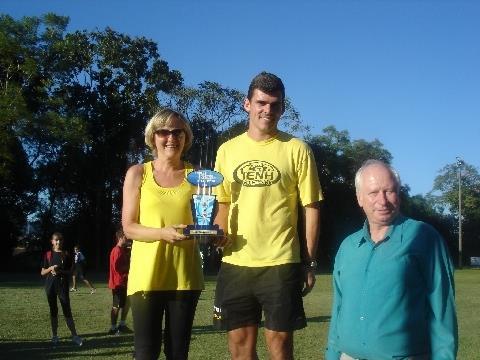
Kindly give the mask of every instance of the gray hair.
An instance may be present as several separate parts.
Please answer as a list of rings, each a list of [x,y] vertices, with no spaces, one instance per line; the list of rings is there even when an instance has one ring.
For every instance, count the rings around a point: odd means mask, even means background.
[[[401,180],[399,175],[397,171],[390,165],[380,160],[370,159],[365,161],[362,165],[357,171],[355,175],[355,185],[356,193],[359,193],[361,185],[362,176],[365,169],[371,166],[380,166],[386,168],[390,172],[396,183],[396,188],[397,194],[400,192]]]

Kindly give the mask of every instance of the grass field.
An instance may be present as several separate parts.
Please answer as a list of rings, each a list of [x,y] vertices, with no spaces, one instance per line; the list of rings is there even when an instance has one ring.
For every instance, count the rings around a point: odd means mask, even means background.
[[[107,336],[111,303],[111,294],[106,285],[106,276],[100,275],[92,277],[98,293],[90,295],[87,288],[81,284],[80,292],[71,294],[71,303],[78,332],[85,340],[84,346],[78,347],[71,343],[69,333],[61,315],[59,330],[61,343],[53,348],[49,342],[51,337],[47,304],[43,289],[43,282],[39,275],[15,274],[0,274],[0,359],[130,359],[133,347],[133,335]],[[328,330],[331,299],[331,275],[318,275],[315,290],[305,298],[305,308],[308,320],[308,327],[295,333],[295,359],[322,359]],[[462,270],[456,272],[457,308],[459,320],[460,342],[458,359],[480,359],[480,270]],[[197,310],[190,351],[190,359],[229,359],[227,348],[225,333],[214,330],[211,325],[215,278],[207,278],[206,289],[202,294]],[[260,359],[267,359],[264,338],[260,335],[258,349]],[[132,327],[132,320],[129,314],[128,325]]]

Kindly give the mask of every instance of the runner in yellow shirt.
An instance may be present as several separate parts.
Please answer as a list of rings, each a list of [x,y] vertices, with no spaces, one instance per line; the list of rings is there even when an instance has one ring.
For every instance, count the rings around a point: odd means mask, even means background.
[[[252,79],[244,108],[249,115],[249,126],[247,132],[223,144],[218,150],[215,169],[224,175],[224,182],[216,189],[219,209],[215,222],[223,229],[227,229],[229,246],[225,247],[221,268],[218,276],[214,309],[214,324],[228,331],[229,350],[233,359],[256,359],[256,340],[263,309],[265,320],[265,334],[270,358],[293,359],[293,331],[306,326],[302,295],[307,293],[314,287],[316,263],[315,259],[319,230],[319,205],[322,195],[314,157],[308,145],[302,141],[278,130],[277,126],[285,107],[285,92],[283,83],[277,76],[264,72]],[[302,238],[299,237],[297,226],[299,203],[302,210]]]

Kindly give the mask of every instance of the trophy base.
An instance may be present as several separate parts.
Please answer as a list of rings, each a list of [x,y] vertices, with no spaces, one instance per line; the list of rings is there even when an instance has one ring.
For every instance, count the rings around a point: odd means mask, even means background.
[[[201,243],[208,243],[214,239],[215,237],[224,236],[224,231],[216,225],[188,225],[183,231],[184,235],[196,238]]]

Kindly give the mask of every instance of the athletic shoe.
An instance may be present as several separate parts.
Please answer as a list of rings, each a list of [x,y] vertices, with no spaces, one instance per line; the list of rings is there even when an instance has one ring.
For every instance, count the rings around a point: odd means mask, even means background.
[[[118,328],[117,327],[119,333],[132,333],[133,331],[125,325],[119,325]]]
[[[54,346],[58,344],[59,340],[58,336],[53,336],[51,340],[51,341]]]
[[[70,290],[70,292],[74,292],[79,291],[77,289],[72,287]]]
[[[72,337],[72,342],[79,346],[82,346],[83,344],[83,339],[77,335],[76,335]]]
[[[92,288],[90,292],[90,294],[95,294],[96,290],[95,288]]]
[[[112,329],[111,327],[108,332],[108,335],[113,335],[117,334],[118,330],[117,328]]]

